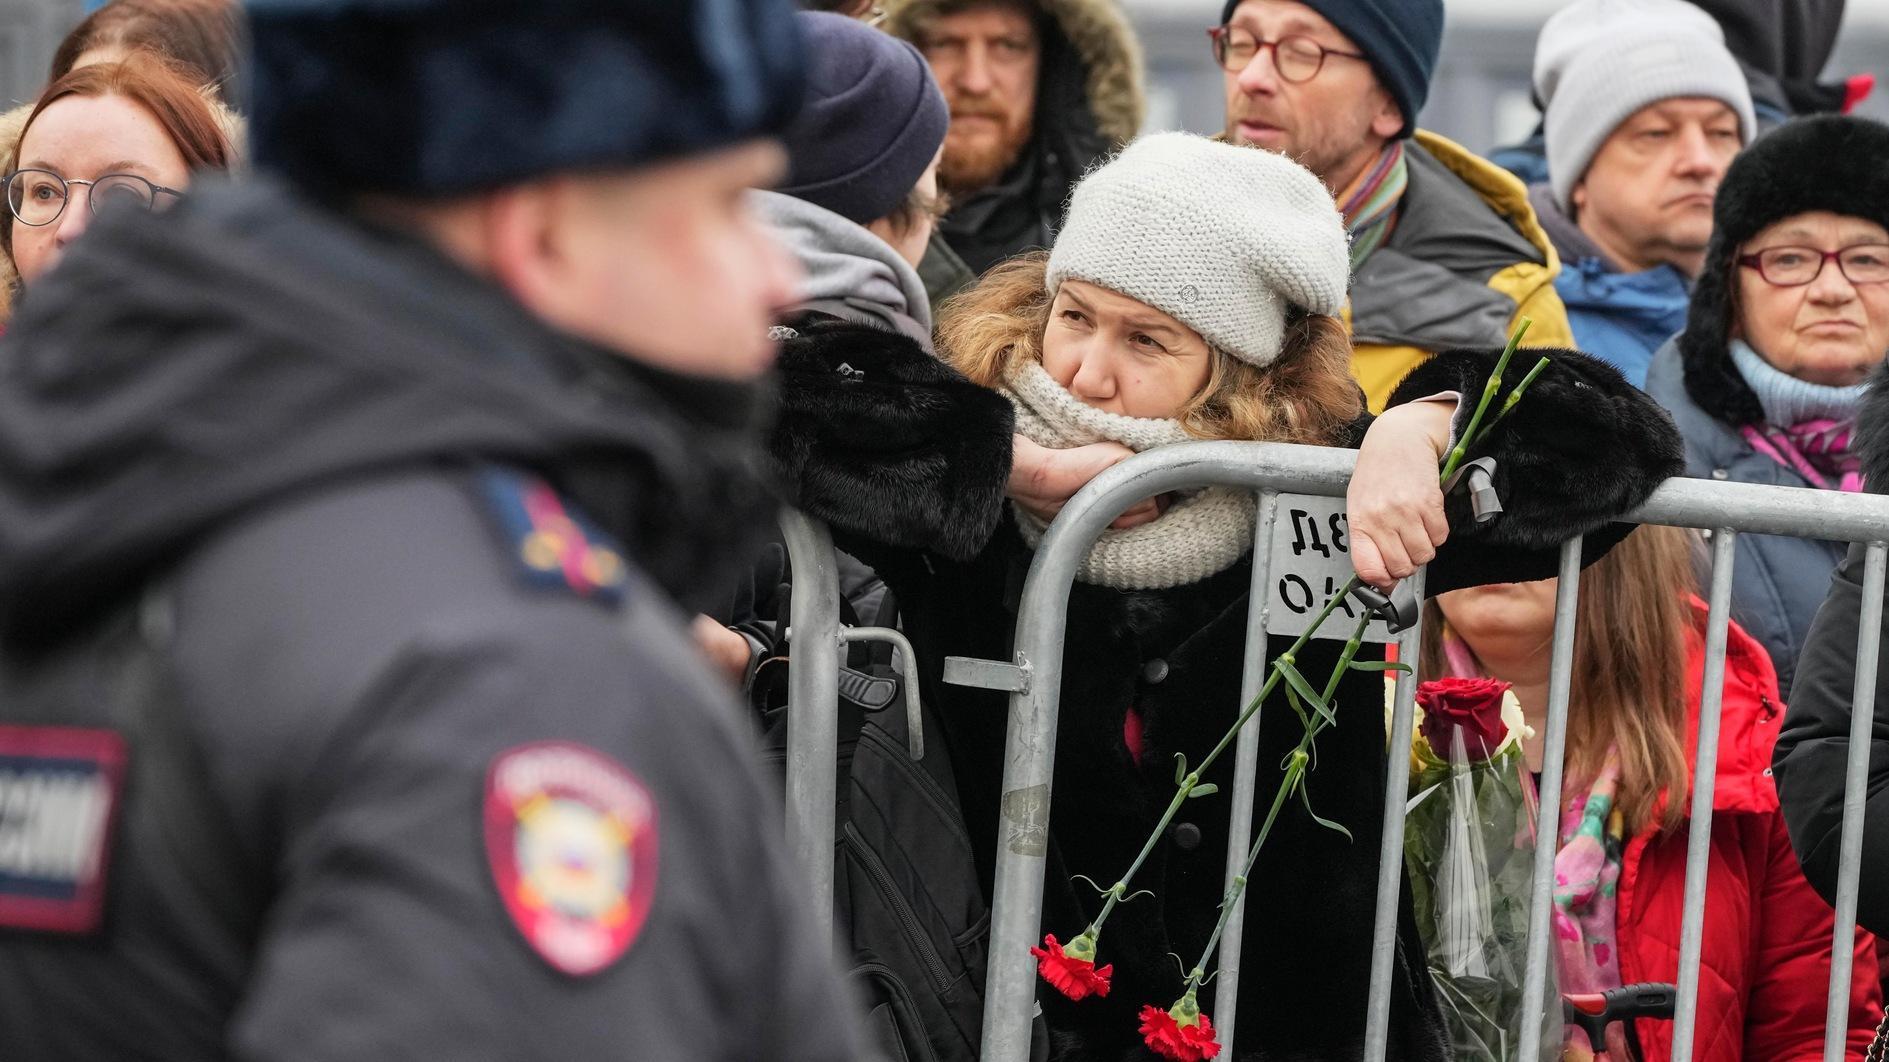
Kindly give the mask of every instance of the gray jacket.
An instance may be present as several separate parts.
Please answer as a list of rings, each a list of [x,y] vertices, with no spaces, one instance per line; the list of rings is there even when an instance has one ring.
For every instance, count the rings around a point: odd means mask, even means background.
[[[354,225],[262,184],[200,191],[174,211],[101,223],[34,292],[0,352],[0,781],[10,816],[0,899],[0,1041],[10,1062],[136,1058],[847,1059],[862,1057],[856,1021],[792,867],[739,710],[693,650],[675,594],[720,588],[772,507],[747,471],[754,389],[671,377],[556,332],[422,244]]]
[[[1765,645],[1777,667],[1781,692],[1790,704],[1790,691],[1806,635],[1828,589],[1831,572],[1844,555],[1844,543],[1763,535],[1740,535],[1733,570],[1733,619]],[[1647,374],[1646,391],[1672,413],[1685,443],[1689,476],[1726,481],[1802,487],[1812,486],[1798,474],[1752,448],[1736,428],[1707,414],[1685,391],[1681,356],[1675,339],[1657,350]]]

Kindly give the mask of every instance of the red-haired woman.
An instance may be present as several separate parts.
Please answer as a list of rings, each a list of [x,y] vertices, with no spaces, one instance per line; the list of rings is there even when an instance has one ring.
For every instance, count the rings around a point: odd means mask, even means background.
[[[230,118],[195,85],[194,78],[149,53],[134,53],[121,60],[77,68],[49,86],[34,105],[16,141],[0,146],[15,161],[4,177],[7,210],[0,216],[0,241],[24,291],[57,262],[66,246],[84,232],[97,213],[119,208],[164,209],[188,184],[195,171],[229,169],[235,156]]]

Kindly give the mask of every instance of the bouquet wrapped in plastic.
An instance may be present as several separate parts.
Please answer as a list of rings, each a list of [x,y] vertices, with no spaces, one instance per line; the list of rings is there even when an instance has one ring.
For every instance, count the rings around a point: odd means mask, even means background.
[[[1420,684],[1417,694],[1419,718],[1414,731],[1404,847],[1417,925],[1427,947],[1429,967],[1449,1027],[1453,1060],[1460,1062],[1499,1062],[1516,1057],[1521,1039],[1529,900],[1538,812],[1536,791],[1524,758],[1522,739],[1532,734],[1507,683],[1489,679],[1446,678]],[[1548,1006],[1543,1028],[1531,1032],[1546,1046],[1560,1043],[1558,1012]],[[1555,1051],[1544,1050],[1542,1058],[1558,1057]]]

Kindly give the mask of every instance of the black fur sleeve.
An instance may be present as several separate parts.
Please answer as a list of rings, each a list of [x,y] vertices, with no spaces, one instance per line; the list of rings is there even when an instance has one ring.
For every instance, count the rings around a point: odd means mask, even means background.
[[[1494,483],[1505,511],[1484,525],[1474,523],[1465,494],[1458,492],[1445,499],[1452,535],[1431,566],[1426,589],[1433,594],[1468,585],[1536,580],[1555,575],[1560,542],[1584,534],[1584,564],[1598,559],[1632,529],[1616,520],[1642,504],[1663,480],[1684,472],[1683,446],[1668,413],[1610,365],[1577,351],[1522,349],[1511,360],[1502,386],[1484,419],[1493,418],[1502,398],[1544,354],[1552,359],[1548,368],[1530,387],[1518,405],[1468,457],[1491,456],[1497,461]],[[1461,350],[1442,353],[1414,369],[1391,395],[1391,406],[1453,389],[1464,395],[1456,429],[1463,430],[1500,355],[1500,350]]]
[[[1000,519],[1010,464],[1014,413],[1008,401],[994,391],[975,385],[907,337],[874,327],[829,320],[807,325],[782,344],[781,407],[769,446],[787,501],[845,534],[889,546],[929,550],[955,560],[968,560],[982,549]]]

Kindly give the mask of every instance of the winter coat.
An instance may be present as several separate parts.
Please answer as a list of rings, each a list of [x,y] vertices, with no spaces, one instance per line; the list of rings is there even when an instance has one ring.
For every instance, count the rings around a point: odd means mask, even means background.
[[[1694,1058],[1700,1062],[1805,1062],[1821,1059],[1834,913],[1805,880],[1792,852],[1770,771],[1771,751],[1783,719],[1774,670],[1763,645],[1735,625],[1729,628],[1711,835]],[[1623,854],[1617,906],[1619,967],[1623,983],[1677,982],[1688,830],[1684,820],[1669,830],[1648,829],[1628,839]],[[1882,1014],[1875,941],[1868,933],[1858,931],[1850,992],[1849,1057],[1859,1057]],[[1704,606],[1695,600],[1696,632],[1689,638],[1687,754],[1695,750],[1704,662]],[[1672,1056],[1672,1024],[1666,1020],[1638,1020],[1634,1027],[1644,1062],[1662,1062]]]
[[[1835,899],[1844,786],[1850,742],[1853,689],[1864,561],[1862,546],[1853,546],[1830,582],[1827,600],[1809,631],[1798,664],[1798,677],[1774,759],[1779,791],[1792,840],[1809,880],[1825,898]],[[1889,805],[1889,667],[1877,671],[1875,711],[1867,778],[1862,867],[1857,915],[1860,924],[1880,934],[1889,934]],[[1865,427],[1861,447],[1866,482],[1875,494],[1889,489],[1889,384],[1889,368],[1878,367],[1858,422]]]
[[[429,1057],[480,1060],[615,1056],[739,1060],[864,1058],[856,1021],[784,845],[747,721],[695,651],[674,596],[727,585],[774,507],[751,466],[759,388],[672,376],[555,330],[423,242],[347,220],[265,183],[201,189],[169,212],[101,219],[30,299],[0,348],[0,770],[7,785],[74,764],[33,754],[32,735],[81,733],[130,746],[117,817],[91,834],[105,889],[100,927],[52,924],[20,898],[74,882],[0,875],[0,1019],[8,1059]]]
[[[1742,533],[1738,538],[1733,574],[1733,619],[1766,647],[1778,672],[1780,688],[1788,702],[1794,693],[1796,664],[1808,630],[1827,589],[1829,574],[1843,555],[1843,544],[1822,540]],[[1798,473],[1752,448],[1736,427],[1705,409],[1684,387],[1683,360],[1676,339],[1663,345],[1653,358],[1645,385],[1648,393],[1671,412],[1685,442],[1687,475],[1698,478],[1807,488],[1813,486]]]
[[[1508,174],[1446,138],[1420,129],[1406,145],[1408,185],[1390,237],[1354,271],[1348,317],[1354,340],[1353,370],[1373,411],[1382,411],[1390,392],[1418,363],[1437,352],[1463,347],[1501,346],[1522,316],[1533,320],[1526,342],[1530,347],[1574,346],[1566,312],[1553,286],[1560,260],[1529,204],[1525,188]]]
[[[787,344],[783,410],[772,448],[796,504],[832,525],[837,541],[874,564],[898,596],[928,702],[938,708],[986,889],[994,868],[1007,701],[1003,694],[941,683],[945,656],[1010,659],[1017,597],[1031,559],[1004,502],[1013,414],[1006,402],[888,334],[870,358],[860,329],[809,330]],[[1125,870],[1173,793],[1175,753],[1196,765],[1237,715],[1251,569],[1247,559],[1192,585],[1132,593],[1078,582],[1070,597],[1043,930],[1068,940],[1099,911],[1099,900],[1075,875],[1108,883]],[[1381,676],[1356,671],[1340,682],[1336,728],[1323,735],[1307,788],[1313,809],[1350,829],[1353,841],[1315,824],[1296,805],[1280,817],[1247,896],[1238,1059],[1345,1058],[1361,1053],[1384,780]],[[1571,352],[1563,353],[1493,443],[1506,514],[1478,531],[1452,496],[1453,538],[1430,569],[1430,589],[1546,577],[1553,572],[1556,540],[1583,530],[1596,557],[1624,532],[1610,521],[1680,465],[1677,439],[1665,417],[1611,369]],[[1119,907],[1102,930],[1100,962],[1115,966],[1110,995],[1073,1004],[1051,991],[1039,992],[1059,1059],[1141,1059],[1134,1013],[1144,1003],[1171,1004],[1182,978],[1169,954],[1197,957],[1217,915],[1223,885],[1229,809],[1223,797],[1191,801],[1134,883],[1156,893]],[[1392,1002],[1392,1059],[1441,1059],[1443,1033],[1405,891]],[[1399,399],[1481,388],[1494,353],[1444,355],[1426,362],[1399,391]],[[1281,693],[1262,712],[1259,791],[1270,799],[1284,755],[1298,740]],[[1300,656],[1304,674],[1324,677],[1336,661],[1338,643],[1316,640]],[[1232,759],[1225,756],[1205,777],[1230,792]],[[842,358],[858,374],[841,380],[835,371]],[[1282,653],[1290,640],[1272,638],[1269,653]],[[1211,982],[1201,1000],[1213,1012]]]
[[[1033,137],[1007,172],[993,186],[955,200],[933,236],[932,247],[919,267],[934,307],[1000,261],[1027,250],[1051,246],[1073,185],[1101,158],[1121,148],[1140,131],[1146,107],[1142,54],[1137,35],[1115,0],[1030,0],[1042,37]],[[885,0],[885,30],[918,43],[927,24],[949,6],[944,0]]]
[[[1530,187],[1529,200],[1560,255],[1562,266],[1554,285],[1565,306],[1577,347],[1620,368],[1631,383],[1644,388],[1648,366],[1655,351],[1685,327],[1689,301],[1689,283],[1683,274],[1667,264],[1636,272],[1624,272],[1559,208],[1545,183]]]

